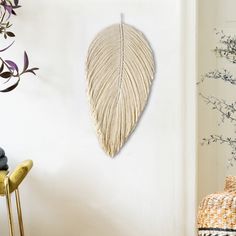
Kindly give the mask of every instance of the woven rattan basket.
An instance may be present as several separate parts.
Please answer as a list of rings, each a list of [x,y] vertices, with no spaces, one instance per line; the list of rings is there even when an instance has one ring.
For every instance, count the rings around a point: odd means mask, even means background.
[[[198,236],[236,236],[236,176],[229,176],[226,180],[225,188],[224,192],[212,194],[203,199],[199,207],[198,218]]]

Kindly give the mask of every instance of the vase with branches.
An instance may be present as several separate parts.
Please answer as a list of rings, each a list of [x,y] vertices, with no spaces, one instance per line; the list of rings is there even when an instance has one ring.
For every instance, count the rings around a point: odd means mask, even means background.
[[[213,96],[206,95],[201,92],[200,91],[199,95],[202,100],[206,103],[209,108],[217,112],[220,118],[220,124],[224,125],[227,121],[233,128],[236,132],[236,101],[227,101],[226,99]],[[217,30],[216,34],[219,40],[219,46],[216,46],[214,50],[215,55],[220,58],[226,60],[226,62],[236,66],[236,35],[227,35],[222,31],[218,32]],[[229,166],[234,166],[236,159],[236,137],[231,136],[222,134],[211,134],[207,137],[202,138],[201,145],[207,145],[216,144],[225,145],[229,147],[229,155],[228,162]],[[224,68],[220,70],[218,69],[209,71],[202,76],[198,84],[204,83],[205,80],[220,80],[226,83],[230,86],[236,86],[236,77],[233,72],[228,69]]]

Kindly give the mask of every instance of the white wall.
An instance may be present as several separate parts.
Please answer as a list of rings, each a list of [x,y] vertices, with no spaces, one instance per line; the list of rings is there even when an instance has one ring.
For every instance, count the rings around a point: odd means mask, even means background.
[[[187,26],[184,12],[189,7],[185,1],[178,0],[102,1],[78,1],[46,0],[36,1],[24,0],[18,16],[14,21],[14,29],[17,35],[15,46],[7,54],[21,62],[23,50],[27,50],[33,66],[39,66],[38,79],[31,76],[23,78],[19,88],[8,94],[0,94],[1,120],[1,128],[0,145],[5,148],[11,168],[24,159],[31,158],[34,162],[33,170],[21,187],[26,235],[43,236],[51,235],[64,236],[152,236],[161,235],[190,236],[194,234],[194,209],[195,179],[194,152],[185,149],[185,134],[189,135],[185,128],[185,88],[194,78],[194,71],[188,71],[192,76],[185,85],[184,61],[190,65],[190,61],[185,58],[187,49],[182,40],[188,43],[184,35],[191,26],[192,16]],[[121,152],[114,160],[105,155],[98,143],[90,114],[86,89],[84,65],[89,44],[98,31],[111,24],[119,22],[120,12],[125,13],[125,22],[134,25],[145,33],[155,52],[157,71],[149,103],[136,130]],[[7,229],[3,226],[4,220],[0,217],[0,231]],[[185,167],[186,163],[191,163],[191,172]],[[195,10],[191,4],[191,12]]]

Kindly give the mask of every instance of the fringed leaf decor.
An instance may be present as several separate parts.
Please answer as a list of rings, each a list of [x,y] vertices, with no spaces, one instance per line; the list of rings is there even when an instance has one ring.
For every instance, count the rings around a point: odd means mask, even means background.
[[[151,84],[154,77],[154,58],[152,50],[144,35],[140,31],[129,25],[122,22],[108,27],[100,32],[94,39],[89,48],[87,59],[87,70],[88,90],[92,111],[96,124],[97,132],[100,143],[106,153],[112,157],[120,150],[134,129],[147,102],[149,96]]]

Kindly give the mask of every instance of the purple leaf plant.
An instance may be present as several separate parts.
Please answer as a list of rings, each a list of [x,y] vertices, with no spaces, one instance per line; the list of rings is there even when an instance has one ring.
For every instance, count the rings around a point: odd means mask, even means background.
[[[0,49],[0,79],[4,80],[3,84],[8,84],[13,78],[15,82],[12,85],[12,83],[8,86],[3,89],[0,89],[0,92],[9,92],[16,88],[21,80],[21,76],[27,73],[31,73],[35,75],[36,75],[35,71],[39,69],[35,67],[29,69],[29,60],[28,56],[26,52],[24,52],[24,65],[22,70],[20,70],[16,63],[14,61],[10,60],[6,60],[1,57],[1,53],[9,49],[14,43],[14,41],[10,43],[7,47]],[[11,30],[12,25],[9,20],[13,16],[11,15],[16,15],[16,9],[17,9],[21,7],[19,4],[19,0],[0,0],[0,35],[4,35],[3,36],[4,39],[13,38],[16,36],[15,35]]]

